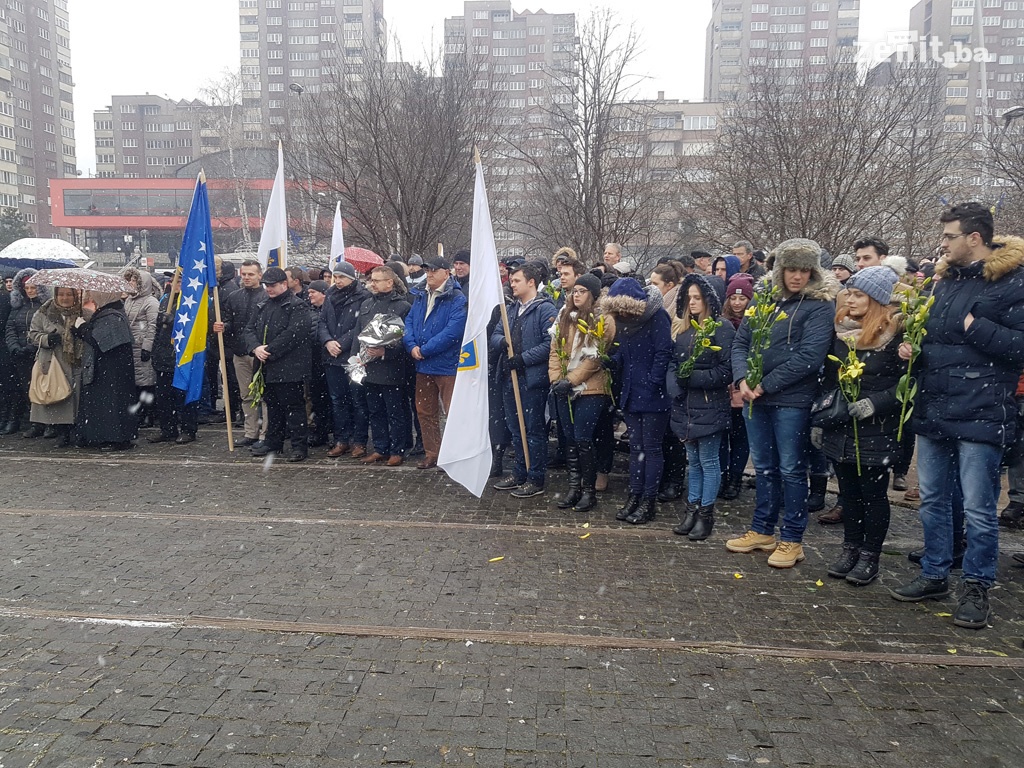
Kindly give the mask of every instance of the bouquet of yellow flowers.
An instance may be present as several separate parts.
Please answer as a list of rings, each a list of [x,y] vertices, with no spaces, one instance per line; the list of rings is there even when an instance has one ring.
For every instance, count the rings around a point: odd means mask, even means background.
[[[897,440],[902,441],[903,427],[912,415],[914,403],[918,390],[917,380],[911,375],[913,363],[920,354],[923,339],[927,332],[925,327],[934,301],[934,294],[924,297],[923,292],[931,282],[931,278],[927,278],[921,285],[904,294],[901,309],[905,319],[905,329],[903,341],[911,346],[911,357],[907,365],[907,373],[902,376],[897,386],[896,396],[901,405],[899,426]]]
[[[777,286],[773,286],[770,291],[756,291],[752,302],[745,312],[745,321],[751,330],[751,340],[747,360],[747,372],[745,378],[748,387],[753,390],[760,385],[764,377],[764,364],[763,355],[770,345],[770,336],[772,328],[776,323],[787,319],[788,315],[777,307],[780,291]],[[752,415],[753,401],[749,405],[749,414]]]
[[[859,398],[861,387],[861,379],[866,364],[859,359],[856,353],[856,341],[852,337],[845,340],[849,348],[846,359],[842,360],[834,355],[828,355],[829,359],[839,364],[839,384],[840,390],[848,403],[855,403]],[[859,447],[858,420],[855,416],[852,420],[853,424],[856,462],[858,475],[861,476],[861,467]]]
[[[698,359],[706,351],[721,351],[721,347],[713,344],[715,332],[722,325],[721,321],[717,321],[712,317],[708,317],[700,324],[691,318],[690,322],[691,326],[696,332],[691,351],[690,356],[680,364],[677,373],[677,378],[689,378],[692,374]]]
[[[607,365],[611,358],[610,353],[617,342],[605,339],[606,327],[604,315],[598,315],[592,324],[587,323],[583,318],[577,320],[577,328],[583,335],[583,341],[584,347],[592,347],[598,360]],[[606,375],[606,393],[612,397],[612,390],[611,375]]]

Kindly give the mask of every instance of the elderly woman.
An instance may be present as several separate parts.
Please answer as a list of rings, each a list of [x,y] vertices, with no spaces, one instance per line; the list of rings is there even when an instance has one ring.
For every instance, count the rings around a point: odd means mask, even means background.
[[[5,430],[5,434],[13,434],[20,427],[27,427],[23,433],[24,438],[37,438],[45,434],[44,425],[36,423],[25,424],[29,419],[30,404],[28,395],[36,348],[29,340],[28,334],[33,316],[50,297],[48,288],[27,284],[27,280],[37,272],[33,268],[24,268],[15,275],[10,296],[11,310],[5,330],[5,341],[15,376],[17,389],[15,393],[11,416],[12,421]]]
[[[132,349],[133,339],[120,294],[87,291],[83,303],[84,316],[76,321],[76,335],[84,341],[82,386],[76,423],[78,443],[82,446],[96,446],[105,451],[125,450],[133,446],[131,441],[136,432],[137,399]]]
[[[31,422],[45,425],[46,431],[43,436],[54,436],[58,439],[54,447],[61,448],[70,445],[72,428],[75,422],[81,386],[81,377],[84,347],[83,341],[72,332],[76,321],[83,316],[80,293],[70,288],[57,287],[54,292],[54,298],[44,303],[32,317],[28,337],[31,344],[38,348],[36,360],[41,364],[44,374],[49,371],[49,365],[59,364],[72,388],[72,395],[61,402],[45,405],[33,403],[31,407]]]
[[[154,292],[156,283],[151,274],[131,268],[123,272],[124,279],[134,288],[134,293],[127,295],[124,301],[124,309],[133,337],[132,351],[134,364],[136,393],[142,409],[139,415],[150,427],[153,422],[153,408],[147,404],[152,403],[156,381],[156,376],[151,362],[157,317],[159,313],[159,301]]]

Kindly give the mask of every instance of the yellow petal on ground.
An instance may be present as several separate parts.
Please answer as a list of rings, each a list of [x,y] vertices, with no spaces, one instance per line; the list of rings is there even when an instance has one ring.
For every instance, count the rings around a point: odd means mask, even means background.
[[[504,560],[504,556],[498,556],[500,557],[496,557],[489,559],[488,563],[493,563],[498,562]]]
[[[951,654],[955,654],[957,653],[957,649],[953,648],[949,648],[951,649],[947,649],[947,653]]]
[[[590,527],[589,521],[588,523],[584,523],[582,526],[582,528],[586,529]]]
[[[744,578],[742,574],[737,572],[738,573],[734,573],[734,578],[736,579],[740,579]]]
[[[589,532],[579,537],[581,539],[586,539],[590,537],[592,535]]]
[[[824,586],[824,583],[820,579],[815,582],[816,586],[820,587]]]
[[[943,618],[952,616],[952,614],[947,612],[940,612],[935,614],[938,617],[943,617]]]
[[[985,649],[981,649],[981,652],[990,654],[1001,657],[1006,657],[1009,655],[1000,651]]]

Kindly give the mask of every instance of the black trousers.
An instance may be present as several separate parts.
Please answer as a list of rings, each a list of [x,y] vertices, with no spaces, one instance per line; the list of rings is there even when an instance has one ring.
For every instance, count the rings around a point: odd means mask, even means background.
[[[307,425],[303,387],[303,381],[295,382],[269,383],[265,385],[264,397],[268,408],[268,425],[266,439],[266,445],[273,451],[280,452],[283,448],[285,436],[290,438],[293,453],[304,455],[308,452],[307,437]]]
[[[843,505],[844,542],[870,552],[880,552],[890,524],[890,505],[887,493],[890,470],[888,466],[862,466],[862,473],[858,476],[856,463],[834,463]]]
[[[164,372],[156,371],[156,378],[154,407],[158,425],[162,434],[171,437],[177,437],[181,433],[195,435],[198,428],[198,421],[199,401],[185,405],[184,401],[186,393],[182,390],[176,389],[172,386],[174,376],[173,372]]]

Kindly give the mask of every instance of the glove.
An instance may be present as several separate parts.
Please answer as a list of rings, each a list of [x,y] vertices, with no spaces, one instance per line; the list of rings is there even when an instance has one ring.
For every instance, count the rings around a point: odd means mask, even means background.
[[[565,397],[569,396],[573,389],[573,384],[567,379],[563,379],[552,384],[550,390],[553,395],[557,397]]]
[[[497,352],[502,355],[507,357],[508,345],[508,340],[502,336],[498,343]]]
[[[51,349],[61,344],[61,336],[58,332],[54,331],[47,334],[47,346]]]
[[[848,411],[851,417],[858,420],[864,420],[872,417],[875,412],[875,408],[873,404],[870,400],[865,398],[852,403],[848,404]]]
[[[517,354],[507,360],[510,369],[520,372],[524,372],[526,367],[522,354]]]
[[[823,429],[819,427],[812,427],[810,431],[810,441],[812,446],[817,450],[821,450],[823,447]]]
[[[141,362],[145,363],[150,361],[152,355],[151,351],[143,349],[140,352],[140,356]]]

